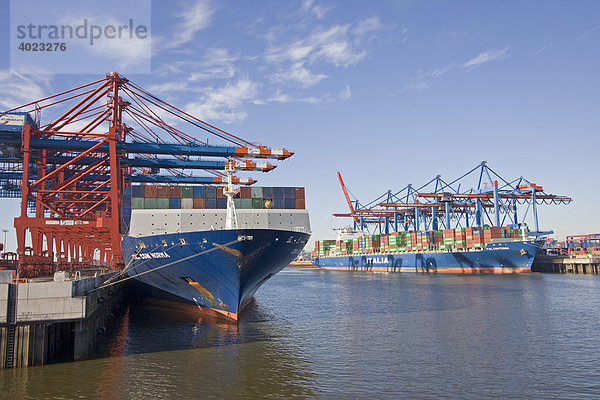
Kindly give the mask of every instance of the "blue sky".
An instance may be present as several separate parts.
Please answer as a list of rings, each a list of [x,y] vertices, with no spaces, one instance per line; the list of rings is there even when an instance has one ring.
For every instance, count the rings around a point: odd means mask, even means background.
[[[132,48],[121,48],[113,69],[121,71],[131,80],[200,118],[247,139],[295,151],[296,155],[268,174],[249,173],[265,186],[305,186],[315,240],[331,237],[331,228],[348,223],[330,215],[347,209],[335,172],[341,171],[348,186],[359,199],[367,202],[389,189],[400,189],[409,183],[422,184],[438,174],[451,180],[484,160],[507,179],[522,176],[544,186],[546,192],[573,196],[574,204],[540,209],[541,228],[555,230],[558,236],[599,231],[600,218],[596,206],[600,191],[596,183],[599,144],[600,110],[600,2],[530,1],[525,2],[459,1],[228,1],[152,1],[152,74],[126,73],[147,56]],[[0,73],[0,106],[19,104],[96,79],[99,75],[9,74],[9,59],[4,51]],[[2,200],[6,211],[0,215],[0,225],[10,226],[17,209],[13,201]],[[3,30],[0,39],[8,46],[8,27]],[[5,17],[10,6],[4,2]]]

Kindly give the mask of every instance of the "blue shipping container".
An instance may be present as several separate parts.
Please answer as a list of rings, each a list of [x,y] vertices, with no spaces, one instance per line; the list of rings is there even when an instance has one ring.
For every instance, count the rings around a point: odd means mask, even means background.
[[[193,197],[196,198],[204,198],[205,190],[204,191],[204,186],[194,186],[193,189]]]
[[[285,209],[295,209],[295,199],[293,198],[286,198],[285,200],[284,198]]]
[[[273,208],[276,209],[283,209],[285,208],[285,204],[284,199],[279,198],[275,198],[273,201]]]
[[[216,199],[216,208],[219,209],[226,209],[227,207],[227,199],[225,198],[220,198]]]
[[[274,187],[273,190],[273,197],[276,199],[283,199],[284,197],[284,188],[282,187]]]
[[[123,204],[123,206],[127,206],[131,207],[132,203],[131,197],[130,195],[126,195],[124,194],[122,198]]]
[[[181,207],[181,199],[179,198],[170,198],[169,201],[169,208],[172,209],[180,209]]]
[[[131,198],[132,192],[132,188],[130,187],[126,187],[124,188],[123,189],[123,195],[126,196],[130,196]]]
[[[140,197],[140,198],[144,197],[144,186],[142,185],[135,185],[131,187],[132,191],[132,197]]]
[[[205,209],[215,209],[216,207],[216,199],[214,198],[208,198],[206,199],[205,200]],[[215,193],[216,195],[216,192]]]
[[[216,187],[212,186],[208,186],[206,187],[205,188],[205,198],[210,199],[216,199]]]
[[[273,187],[263,187],[263,198],[267,199],[271,199],[274,198]]]
[[[295,197],[295,188],[293,187],[284,187],[284,198],[289,198],[294,199]],[[286,208],[288,208],[287,206]],[[292,208],[294,208],[293,206]]]

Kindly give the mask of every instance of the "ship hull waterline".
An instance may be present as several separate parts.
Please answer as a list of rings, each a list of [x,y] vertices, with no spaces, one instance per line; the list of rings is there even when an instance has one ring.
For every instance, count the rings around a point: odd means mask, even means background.
[[[318,257],[313,260],[314,264],[322,269],[331,270],[382,272],[412,272],[476,274],[480,273],[493,274],[520,273],[529,273],[534,260],[544,242],[531,240],[487,244],[483,250],[443,252],[386,253],[362,254]]]
[[[186,310],[193,310],[201,315],[236,321],[240,312],[249,302],[258,288],[265,282],[295,259],[310,237],[309,233],[269,229],[234,229],[228,230],[201,231],[137,237],[126,236],[122,240],[122,247],[128,275],[145,289],[145,295],[157,302]]]

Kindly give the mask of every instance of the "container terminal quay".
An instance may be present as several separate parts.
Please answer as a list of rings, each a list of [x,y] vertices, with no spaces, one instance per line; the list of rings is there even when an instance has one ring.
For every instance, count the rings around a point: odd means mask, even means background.
[[[337,174],[349,211],[335,215],[351,223],[330,240],[310,241],[311,229],[306,199],[310,197],[310,187],[258,186],[256,179],[240,176],[244,172],[270,172],[295,154],[284,148],[273,148],[222,130],[157,97],[115,72],[90,82],[0,113],[0,197],[21,199],[20,213],[14,219],[18,251],[3,253],[0,262],[0,368],[22,367],[87,358],[128,297],[138,296],[234,324],[259,287],[288,264],[328,269],[373,272],[421,272],[510,273],[517,272],[598,273],[600,235],[572,236],[558,243],[539,228],[537,207],[543,205],[569,206],[571,197],[546,193],[543,187],[523,177],[509,179],[499,176],[485,161],[455,180],[445,181],[439,175],[421,187],[409,185],[398,191],[388,191],[367,204],[355,199]]]

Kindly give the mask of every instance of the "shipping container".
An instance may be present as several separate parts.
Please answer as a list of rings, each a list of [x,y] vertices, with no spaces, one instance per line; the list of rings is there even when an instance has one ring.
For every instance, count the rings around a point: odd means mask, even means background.
[[[240,201],[241,209],[251,209],[252,207],[252,199],[250,198],[241,198]]]
[[[156,209],[157,207],[157,198],[151,197],[153,198],[147,197],[145,198],[144,199],[144,209]]]
[[[216,189],[216,195],[217,199],[222,199],[226,198],[225,193],[224,195],[225,187],[223,186],[218,186]]]
[[[193,197],[196,198],[204,198],[205,196],[205,187],[203,186],[194,186],[193,189]]]
[[[217,198],[216,201],[216,208],[219,209],[226,209],[227,207],[227,198]]]
[[[298,199],[305,199],[305,191],[304,187],[296,187],[294,188],[295,194],[295,198]]]
[[[145,208],[144,203],[144,198],[134,197],[132,199],[132,208],[135,209],[143,209]]]
[[[169,208],[172,209],[181,209],[181,199],[179,198],[169,198]]]
[[[181,208],[184,209],[190,209],[194,208],[193,204],[193,200],[195,199],[189,198],[182,198],[181,201]]]
[[[121,205],[126,206],[132,207],[132,199],[130,195],[123,195],[122,200],[123,204]]]
[[[251,190],[251,194],[253,199],[259,198],[262,199],[263,197],[263,188],[261,187],[252,187]]]
[[[168,189],[168,197],[171,198],[180,198],[181,196],[181,187],[179,186],[169,186]]]
[[[240,187],[240,198],[243,199],[250,199],[252,198],[251,189],[250,187]]]
[[[203,196],[207,199],[216,199],[216,187],[212,186],[206,186],[205,189],[205,196]],[[206,208],[208,208],[207,206]]]
[[[193,187],[189,186],[182,186],[181,189],[181,197],[184,198],[193,198],[194,196],[194,192]]]
[[[157,208],[160,209],[168,209],[169,207],[169,203],[170,199],[166,197],[162,198],[159,197],[157,200]]]
[[[284,188],[282,187],[274,187],[273,190],[273,195],[274,199],[283,199],[284,197]]]
[[[294,209],[295,207],[295,199],[293,198],[286,198],[285,197],[284,202],[285,209]]]
[[[126,187],[124,188],[123,189],[123,195],[126,196],[132,197],[132,188],[130,187]]]
[[[157,186],[153,185],[145,185],[144,188],[144,197],[149,198],[154,198],[158,197],[157,194]]]
[[[144,186],[142,185],[135,185],[131,187],[132,191],[132,197],[143,198],[144,196]]]
[[[215,209],[216,207],[216,203],[217,199],[215,198],[206,198],[205,201],[205,208],[208,209]],[[216,192],[215,190],[215,194],[216,196]]]
[[[168,198],[169,196],[169,187],[167,186],[157,186],[157,197],[160,198]],[[167,203],[168,205],[168,202]]]
[[[275,198],[273,201],[273,208],[276,209],[283,209],[285,208],[284,199],[282,198]]]
[[[302,198],[296,198],[295,201],[295,209],[305,209],[305,200]]]
[[[262,209],[263,207],[263,199],[261,198],[252,198],[252,209]]]
[[[293,199],[295,198],[295,188],[293,187],[284,187],[284,198]]]
[[[274,197],[273,187],[263,187],[263,198],[268,199],[273,199]]]
[[[193,201],[193,208],[196,209],[204,209],[205,207],[205,199],[203,198],[194,198]]]
[[[234,198],[234,206],[236,209],[240,209],[241,207],[241,199],[239,198]]]

